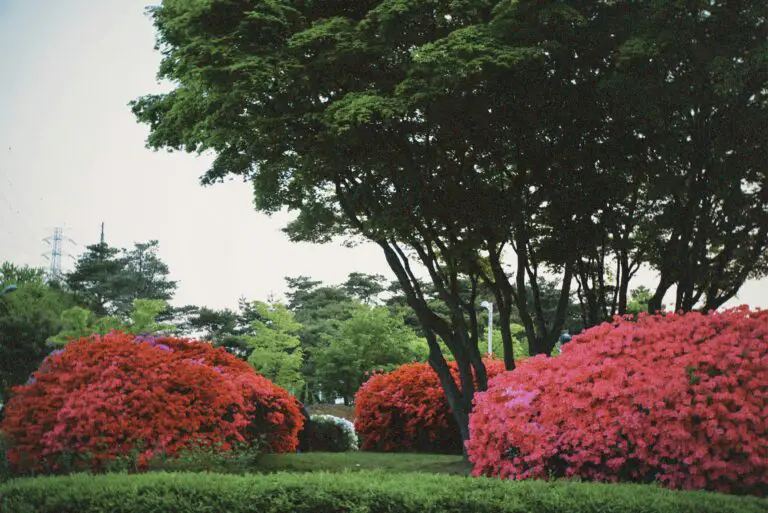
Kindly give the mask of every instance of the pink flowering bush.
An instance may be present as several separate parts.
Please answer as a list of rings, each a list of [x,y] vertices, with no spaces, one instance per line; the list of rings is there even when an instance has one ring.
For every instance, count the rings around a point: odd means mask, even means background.
[[[603,481],[659,482],[671,488],[715,490],[730,493],[747,493],[764,496],[768,490],[768,312],[755,312],[743,307],[707,316],[697,313],[642,316],[638,320],[618,319],[586,331],[564,347],[562,355],[552,358],[540,356],[521,362],[515,371],[500,375],[491,381],[488,392],[477,394],[470,422],[471,439],[466,445],[474,474],[514,479],[574,477]]]
[[[142,337],[116,332],[70,341],[65,348],[50,355],[26,385],[14,388],[15,394],[6,406],[0,430],[10,443],[7,460],[16,470],[42,472],[57,471],[67,466],[77,469],[103,470],[119,458],[135,459],[137,466],[143,468],[151,458],[161,454],[172,456],[194,447],[219,447],[226,452],[236,446],[256,444],[259,449],[276,452],[293,452],[298,444],[298,433],[304,424],[296,399],[223,349],[187,339]]]

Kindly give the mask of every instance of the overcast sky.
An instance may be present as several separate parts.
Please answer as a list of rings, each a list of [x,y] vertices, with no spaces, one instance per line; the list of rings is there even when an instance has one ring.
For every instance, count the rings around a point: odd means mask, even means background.
[[[198,181],[211,159],[187,154],[154,152],[144,147],[148,129],[136,123],[126,103],[142,95],[166,90],[155,78],[160,56],[154,49],[154,29],[144,11],[147,0],[0,0],[0,251],[0,260],[37,266],[48,265],[42,254],[50,249],[42,239],[53,234],[54,227],[64,227],[64,235],[78,244],[65,243],[64,250],[75,256],[97,241],[102,220],[106,225],[107,242],[120,248],[151,239],[160,240],[160,255],[180,284],[173,304],[199,304],[218,308],[236,306],[238,296],[265,300],[269,294],[283,296],[285,276],[307,275],[330,283],[339,283],[352,271],[392,275],[380,251],[372,244],[349,249],[334,245],[292,244],[280,231],[287,216],[269,218],[253,210],[249,185],[237,182],[203,188]],[[737,302],[768,308],[768,281],[745,285]],[[64,270],[71,268],[72,260],[64,257]]]

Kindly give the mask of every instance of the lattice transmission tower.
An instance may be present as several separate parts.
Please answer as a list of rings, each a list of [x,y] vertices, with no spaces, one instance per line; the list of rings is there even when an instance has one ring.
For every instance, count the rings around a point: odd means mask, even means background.
[[[43,256],[50,261],[48,279],[51,281],[58,281],[62,278],[61,263],[62,255],[75,259],[69,254],[62,251],[63,242],[69,242],[75,245],[77,244],[72,239],[63,236],[63,228],[59,227],[55,227],[53,236],[43,239],[46,243],[50,245],[51,249],[50,253],[44,253]]]

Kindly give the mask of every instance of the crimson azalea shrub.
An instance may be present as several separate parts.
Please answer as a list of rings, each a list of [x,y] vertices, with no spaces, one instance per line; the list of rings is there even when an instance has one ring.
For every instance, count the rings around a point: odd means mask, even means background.
[[[355,428],[360,439],[360,449],[387,452],[410,451],[440,453],[462,453],[461,436],[436,373],[427,363],[408,363],[400,366],[390,373],[375,373],[358,391],[355,398]],[[503,371],[503,362],[489,359],[484,361],[489,377],[493,377]],[[454,378],[458,382],[458,373],[455,362],[450,362]]]
[[[140,467],[157,454],[170,455],[194,447],[216,447],[227,452],[234,445],[259,445],[263,449],[279,452],[294,451],[298,443],[298,433],[304,422],[297,401],[285,391],[221,348],[186,339],[141,337],[115,332],[101,337],[95,336],[70,342],[65,349],[53,352],[26,385],[15,388],[0,429],[12,442],[7,458],[18,470],[58,470],[65,463],[73,468],[105,469],[112,460],[134,457]]]
[[[515,371],[497,376],[490,384],[487,392],[478,394],[470,421],[470,440],[467,447],[474,474],[517,479],[557,477],[576,477],[602,481],[659,482],[672,488],[717,490],[723,492],[765,495],[768,490],[768,312],[750,312],[746,306],[721,313],[641,316],[637,320],[617,319],[586,331],[564,346],[562,354],[553,358],[537,357],[521,362]]]

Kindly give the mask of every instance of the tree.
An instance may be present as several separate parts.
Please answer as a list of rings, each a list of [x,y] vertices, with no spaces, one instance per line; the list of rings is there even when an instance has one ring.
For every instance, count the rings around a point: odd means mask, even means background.
[[[288,286],[288,307],[294,314],[296,322],[301,324],[299,335],[304,359],[301,371],[306,386],[301,395],[301,400],[306,403],[312,403],[320,400],[320,384],[317,379],[315,352],[326,344],[328,340],[334,340],[338,337],[342,324],[353,316],[355,312],[363,308],[362,304],[347,293],[343,287],[335,286],[325,286],[320,282],[304,276],[285,278]]]
[[[649,312],[649,305],[653,298],[653,293],[646,286],[640,286],[630,291],[630,299],[626,308],[626,313],[636,315],[642,312]],[[664,310],[666,306],[662,304],[660,310]]]
[[[346,404],[351,404],[358,389],[367,378],[368,373],[375,370],[390,370],[404,363],[415,361],[426,361],[427,355],[425,344],[406,326],[397,317],[393,317],[386,308],[358,309],[352,317],[343,323],[337,335],[333,338],[325,336],[325,345],[317,349],[314,354],[318,384],[324,395],[331,398],[342,398]]]
[[[258,313],[261,320],[254,321],[252,325],[252,333],[244,337],[245,341],[253,348],[248,361],[260,374],[295,394],[305,385],[300,372],[303,356],[300,341],[297,335],[301,327],[294,319],[293,314],[283,305],[276,303],[269,304],[255,300],[251,305]]]
[[[161,75],[180,84],[171,94],[147,96],[134,104],[134,112],[151,126],[150,145],[199,151],[212,148],[218,155],[204,182],[212,183],[231,173],[247,175],[254,183],[257,207],[268,212],[284,207],[299,210],[299,217],[288,229],[295,239],[322,241],[341,232],[365,237],[381,246],[424,330],[433,366],[437,372],[464,437],[468,437],[468,416],[475,390],[486,388],[487,378],[479,349],[476,299],[479,282],[484,281],[493,291],[500,312],[506,367],[514,368],[510,318],[513,301],[518,307],[533,353],[548,353],[556,342],[568,305],[574,255],[545,240],[563,233],[570,215],[547,201],[550,186],[558,180],[566,189],[574,178],[551,169],[548,144],[530,144],[542,130],[525,125],[532,119],[553,119],[562,109],[543,98],[520,98],[548,87],[545,51],[534,44],[506,44],[486,24],[492,9],[486,2],[450,4],[384,2],[351,8],[346,4],[293,6],[286,2],[243,5],[202,2],[192,12],[181,2],[168,1],[152,11],[165,56]],[[537,292],[539,276],[546,269],[562,271],[562,294],[554,324],[545,324]],[[423,265],[451,317],[447,321],[432,311],[413,272],[411,258]],[[517,252],[517,277],[511,282],[504,266],[504,249],[511,246]],[[460,387],[453,379],[438,340],[450,349],[459,367]],[[463,300],[458,290],[461,282],[470,283],[469,300]],[[201,47],[218,58],[213,62],[200,60]],[[573,17],[572,13],[551,8],[556,19]],[[527,307],[526,285],[533,290],[533,310]],[[253,38],[255,26],[268,37]],[[509,77],[526,72],[525,79]],[[484,201],[460,201],[467,197]]]
[[[115,315],[126,318],[132,309],[134,299],[148,299],[171,300],[177,283],[168,279],[169,270],[166,264],[158,256],[158,242],[153,240],[146,243],[136,243],[132,250],[121,250],[114,248],[104,242],[86,247],[87,251],[79,258],[73,271],[66,275],[66,284],[74,293],[81,305],[98,316]]]
[[[5,262],[0,267],[0,290],[10,284],[15,284],[18,288],[14,293],[5,295],[0,298],[0,404],[7,402],[11,386],[22,385],[50,351],[45,340],[60,330],[61,324],[59,317],[62,311],[72,303],[72,298],[66,293],[45,283],[45,270],[26,266],[21,267]]]
[[[423,330],[437,374],[465,439],[475,390],[487,388],[487,376],[480,356],[477,300],[482,288],[491,293],[498,310],[506,368],[515,368],[511,316],[516,309],[532,354],[550,354],[566,321],[574,283],[584,299],[587,325],[601,322],[609,312],[626,308],[629,281],[645,259],[661,271],[660,283],[650,307],[675,283],[684,309],[705,295],[718,302],[739,286],[741,277],[761,272],[766,199],[760,180],[764,147],[756,127],[765,125],[765,20],[767,5],[757,0],[745,0],[737,13],[724,2],[704,9],[680,2],[671,10],[686,37],[670,35],[664,5],[643,3],[639,20],[630,1],[607,2],[469,1],[330,3],[276,1],[251,3],[167,0],[152,12],[164,58],[159,75],[178,84],[171,93],[145,96],[132,105],[138,119],[150,125],[149,145],[198,152],[212,150],[217,156],[202,182],[209,185],[235,174],[253,182],[256,208],[268,213],[287,207],[300,214],[285,230],[296,240],[325,242],[337,235],[366,238],[380,246]],[[684,123],[692,85],[714,91],[704,77],[715,68],[742,81],[706,97],[708,109],[693,122]],[[733,151],[748,155],[733,171],[713,174],[728,184],[721,195],[703,181],[701,154],[709,163],[721,161]],[[554,277],[558,292],[554,315],[548,318],[542,299],[543,277]],[[413,269],[423,266],[448,317],[435,310]],[[457,361],[459,383],[451,376],[440,340]],[[663,93],[649,100],[631,85],[642,84]],[[701,39],[707,42],[705,59],[690,66]],[[746,243],[724,240],[727,232],[739,233]],[[745,130],[725,130],[740,123],[743,115],[749,121]],[[605,269],[616,263],[613,286]],[[739,192],[737,176],[746,179],[746,191]],[[723,44],[717,42],[720,33],[733,35]],[[721,137],[706,139],[706,133],[727,133]]]
[[[369,305],[377,301],[379,295],[386,290],[383,284],[385,277],[379,274],[374,275],[356,272],[349,273],[348,280],[341,285],[348,295],[358,300],[364,304]]]
[[[707,3],[685,2],[661,6],[648,4],[624,16],[631,21],[634,33],[624,41],[617,53],[615,70],[606,84],[614,117],[626,123],[626,133],[634,133],[636,149],[632,152],[637,167],[648,168],[647,193],[653,221],[641,226],[640,235],[646,241],[648,262],[661,274],[648,306],[651,312],[658,310],[667,291],[676,287],[674,310],[716,309],[734,296],[746,279],[765,276],[768,259],[768,184],[765,174],[768,145],[762,130],[768,120],[768,65],[766,48],[768,4],[757,0],[738,2],[719,1]],[[635,96],[642,90],[644,99]]]
[[[96,334],[103,336],[115,330],[119,330],[131,334],[166,334],[175,331],[175,326],[158,322],[158,318],[161,313],[167,310],[168,304],[161,300],[143,300],[139,299],[133,301],[133,307],[127,322],[116,316],[107,316],[99,317],[89,310],[76,306],[62,312],[60,318],[62,329],[47,341],[50,346],[60,349],[67,345],[70,341]]]
[[[136,243],[132,250],[123,250],[123,257],[124,267],[122,271],[124,283],[123,294],[118,301],[118,311],[127,312],[133,308],[135,300],[147,299],[168,301],[172,299],[177,286],[176,282],[168,279],[169,273],[169,267],[158,257],[159,245],[158,240],[152,240],[146,243]]]
[[[73,271],[65,275],[65,282],[82,306],[100,316],[108,315],[116,311],[115,299],[123,293],[123,279],[122,272],[125,266],[118,256],[121,250],[109,246],[105,241],[98,244],[87,246],[85,253],[79,257]]]

